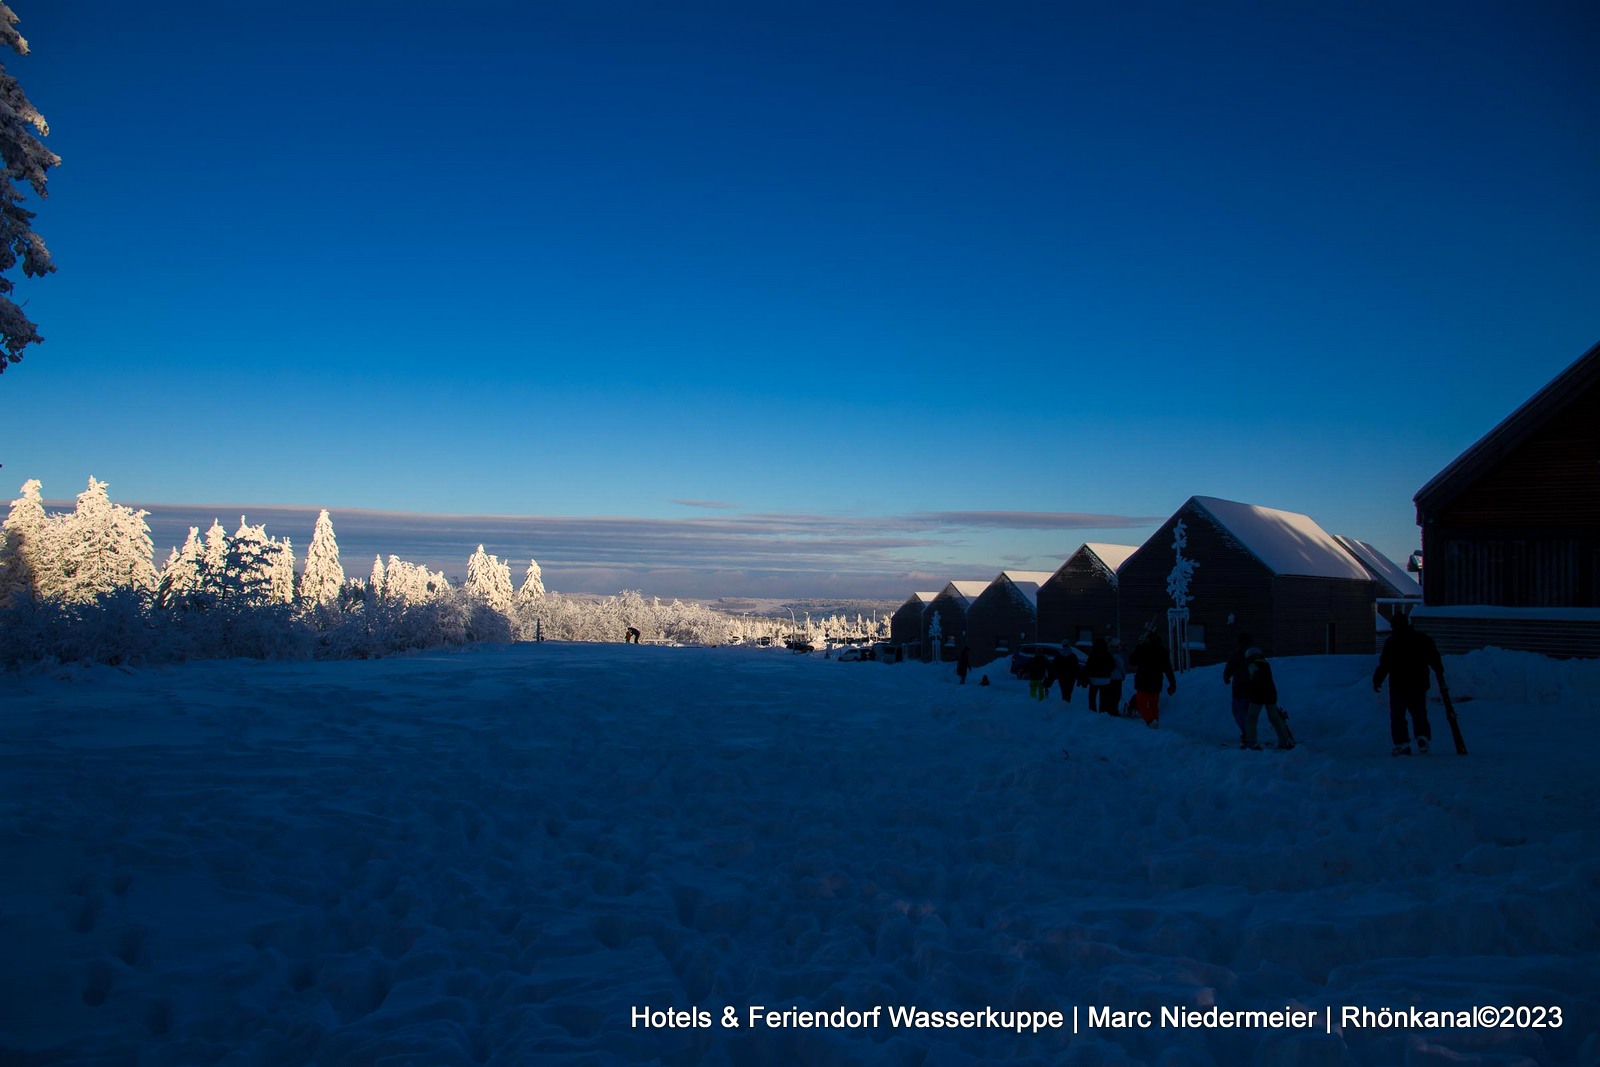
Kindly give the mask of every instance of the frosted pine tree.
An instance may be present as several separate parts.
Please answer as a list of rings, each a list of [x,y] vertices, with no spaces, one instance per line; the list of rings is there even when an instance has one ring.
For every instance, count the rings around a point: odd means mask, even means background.
[[[385,572],[381,556],[375,555],[368,583],[368,591],[375,598],[382,598],[385,593]]]
[[[24,276],[39,277],[56,270],[45,244],[31,226],[35,213],[21,206],[25,194],[17,188],[18,181],[25,182],[40,200],[47,196],[48,170],[61,162],[59,156],[45,148],[38,138],[49,134],[48,123],[28,99],[15,78],[0,63],[0,157],[4,162],[4,182],[0,186],[0,371],[21,360],[24,347],[42,340],[35,326],[11,298],[15,283],[5,275],[21,261]],[[0,2],[0,40],[20,55],[28,55],[28,43],[14,28],[19,19],[4,2]]]
[[[201,591],[203,586],[203,547],[200,540],[198,527],[190,527],[183,546],[173,550],[162,571],[157,588],[157,603],[164,607],[173,607],[185,602],[187,598]]]
[[[1189,668],[1189,640],[1188,636],[1189,606],[1193,598],[1189,590],[1194,571],[1198,566],[1198,561],[1184,557],[1187,540],[1187,525],[1181,520],[1175,524],[1173,544],[1176,564],[1167,579],[1167,587],[1173,606],[1168,612],[1168,641],[1175,671],[1183,672]]]
[[[222,580],[223,600],[255,605],[269,602],[272,588],[272,550],[263,525],[250,526],[242,515],[240,526],[228,540]]]
[[[294,603],[296,581],[294,556],[291,539],[287,537],[280,539],[269,539],[268,547],[269,574],[270,578],[268,598],[270,603],[289,604]]]
[[[509,567],[495,556],[487,553],[481,543],[468,561],[465,589],[468,596],[482,601],[499,612],[506,613],[511,612],[513,595]]]
[[[535,560],[530,559],[523,583],[516,593],[515,606],[519,609],[543,599],[546,594],[540,567]]]
[[[31,479],[22,484],[20,497],[12,501],[8,516],[0,527],[0,604],[5,604],[14,597],[35,591],[35,559],[44,552],[50,519],[43,510],[39,480]]]
[[[317,519],[300,583],[300,597],[310,604],[327,604],[336,600],[345,580],[329,512],[324,508]]]
[[[74,512],[62,521],[52,548],[50,566],[41,565],[39,589],[41,595],[60,597],[70,602],[85,603],[120,588],[154,590],[156,583],[150,534],[145,519],[147,512],[134,510],[109,501],[106,484],[90,477],[86,490],[78,495]]]
[[[205,533],[200,570],[200,590],[220,599],[225,590],[228,541],[226,533],[219,520],[215,519]]]

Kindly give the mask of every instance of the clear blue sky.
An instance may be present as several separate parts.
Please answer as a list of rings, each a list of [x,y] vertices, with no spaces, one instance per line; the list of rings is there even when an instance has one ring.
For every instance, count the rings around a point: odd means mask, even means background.
[[[0,490],[40,477],[47,499],[69,499],[92,473],[123,503],[331,507],[440,514],[605,520],[610,539],[586,552],[509,537],[489,549],[512,559],[540,558],[556,587],[688,594],[895,595],[1016,565],[1050,570],[1085,539],[1138,543],[1190,495],[1203,493],[1304,512],[1399,559],[1418,545],[1410,497],[1426,480],[1600,337],[1600,15],[1593,4],[912,4],[328,2],[297,9],[236,1],[118,7],[98,0],[15,0],[33,54],[5,61],[53,127],[47,143],[64,158],[36,220],[60,271],[18,287],[47,341],[0,377]],[[701,534],[678,518],[740,529],[712,569]],[[628,519],[661,550],[678,538],[694,555],[629,555]],[[949,514],[999,511],[1125,516],[1077,522]]]

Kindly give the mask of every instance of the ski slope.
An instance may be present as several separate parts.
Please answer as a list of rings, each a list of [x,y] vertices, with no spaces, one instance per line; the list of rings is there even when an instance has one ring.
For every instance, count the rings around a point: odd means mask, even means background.
[[[949,665],[850,663],[773,651],[542,643],[362,662],[195,662],[160,670],[77,669],[0,677],[0,1063],[11,1064],[1127,1064],[1560,1064],[1600,1062],[1600,834],[1595,825],[1600,665],[1494,651],[1446,659],[1471,756],[1456,758],[1437,709],[1433,756],[1390,758],[1386,703],[1368,684],[1375,656],[1276,660],[1282,700],[1303,746],[1291,752],[1239,752],[1219,667],[1184,674],[1158,729],[1086,712],[1083,692],[1037,704],[994,663],[989,687],[957,686]],[[1561,1026],[1451,1029],[1344,1025],[1344,1008],[1464,1012],[1481,1005],[1560,1010]],[[890,1008],[929,1012],[1060,1011],[1063,1023],[1036,1031],[890,1025]],[[1295,1028],[1136,1025],[1139,1011],[1306,1011],[1315,1025]],[[881,1012],[878,1025],[750,1027],[753,1009]]]

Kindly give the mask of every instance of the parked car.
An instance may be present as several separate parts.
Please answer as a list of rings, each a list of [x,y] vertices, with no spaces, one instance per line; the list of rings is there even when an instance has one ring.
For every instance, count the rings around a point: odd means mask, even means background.
[[[864,661],[871,658],[870,650],[853,645],[844,647],[838,651],[836,659],[842,662]]]
[[[1086,661],[1086,654],[1075,648],[1057,643],[1033,642],[1022,644],[1011,657],[1009,667],[1012,676],[1023,677],[1028,661],[1038,655],[1042,655],[1052,659],[1056,654],[1064,651],[1076,658],[1080,666]]]

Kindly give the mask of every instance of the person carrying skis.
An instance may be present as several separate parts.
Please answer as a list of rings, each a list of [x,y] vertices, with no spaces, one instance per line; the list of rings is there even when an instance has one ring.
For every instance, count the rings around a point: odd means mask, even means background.
[[[1130,664],[1134,670],[1134,705],[1141,719],[1151,728],[1159,728],[1159,700],[1162,678],[1166,678],[1168,696],[1176,693],[1176,681],[1168,652],[1156,629],[1149,626],[1131,655]]]
[[[1243,721],[1242,749],[1261,751],[1262,747],[1256,735],[1261,711],[1265,711],[1277,737],[1277,746],[1281,751],[1294,748],[1294,742],[1278,706],[1278,694],[1270,665],[1260,648],[1250,647],[1244,654],[1248,706]]]
[[[1232,714],[1240,733],[1241,746],[1245,741],[1245,717],[1250,705],[1249,692],[1250,681],[1246,662],[1247,654],[1254,644],[1250,634],[1241,634],[1238,638],[1236,650],[1227,662],[1222,677],[1223,684],[1231,684],[1231,706]]]
[[[1373,678],[1373,690],[1380,693],[1385,677],[1389,682],[1389,696],[1392,756],[1409,756],[1412,752],[1406,716],[1409,711],[1418,754],[1427,754],[1431,741],[1431,731],[1426,707],[1430,669],[1437,678],[1442,691],[1446,688],[1442,659],[1435,643],[1426,633],[1416,629],[1405,614],[1396,614],[1391,623],[1392,633],[1385,641]]]
[[[1050,659],[1049,680],[1059,687],[1061,699],[1070,704],[1073,692],[1079,677],[1079,662],[1075,654],[1062,650],[1056,650]]]
[[[959,684],[965,685],[967,677],[971,669],[969,648],[964,646],[959,653],[956,670],[959,680]]]
[[[1107,707],[1106,698],[1115,661],[1104,636],[1096,636],[1083,669],[1083,676],[1087,679],[1089,711],[1116,712],[1114,700]]]

